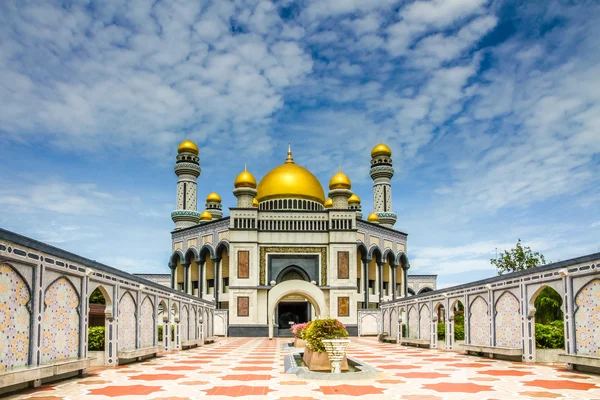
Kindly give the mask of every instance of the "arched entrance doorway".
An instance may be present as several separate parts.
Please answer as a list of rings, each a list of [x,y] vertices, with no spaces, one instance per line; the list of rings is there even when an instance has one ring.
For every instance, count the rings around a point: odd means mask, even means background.
[[[308,303],[314,310],[314,314],[318,317],[327,317],[329,308],[326,303],[324,294],[317,286],[308,282],[294,279],[295,280],[285,280],[275,286],[268,293],[268,302],[269,339],[274,337],[274,328],[276,323],[280,326],[286,323],[289,330],[289,323],[294,314],[300,318],[303,312],[309,321],[311,314],[306,314],[309,309]],[[282,311],[289,314],[284,319],[280,319],[282,315]],[[292,303],[293,304],[285,307],[281,306]],[[294,309],[294,303],[296,308]]]
[[[310,302],[304,295],[298,294],[289,294],[282,298],[277,305],[274,315],[275,321],[274,335],[281,337],[292,337],[291,326],[295,324],[309,322],[312,318],[313,310]],[[301,267],[294,265],[290,265],[281,271],[276,278],[277,283],[289,281],[301,281],[308,282],[309,278],[308,274]]]

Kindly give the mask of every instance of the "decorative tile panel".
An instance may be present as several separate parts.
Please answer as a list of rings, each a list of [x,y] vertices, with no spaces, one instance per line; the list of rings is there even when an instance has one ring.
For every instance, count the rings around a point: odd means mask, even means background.
[[[340,251],[336,254],[338,255],[337,260],[337,274],[338,279],[349,279],[349,252],[347,251]]]
[[[189,326],[188,322],[189,320],[189,312],[188,307],[184,305],[182,308],[180,318],[180,322],[181,340],[183,341],[187,341],[189,337],[189,332],[188,334]]]
[[[477,296],[470,306],[470,316],[469,320],[470,336],[470,344],[475,345],[489,346],[490,328],[489,323],[488,306],[486,301],[481,296]]]
[[[238,260],[237,277],[240,279],[248,279],[249,277],[249,251],[238,251]]]
[[[389,240],[384,240],[384,249],[389,248],[389,249],[393,249],[393,242]]]
[[[210,235],[206,235],[202,236],[202,243],[203,245],[207,243],[211,243],[212,239],[212,234],[208,234]]]
[[[218,233],[218,238],[219,242],[223,241],[224,240],[229,240],[230,235],[228,230],[226,231],[222,231]]]
[[[189,340],[194,340],[197,338],[196,335],[197,317],[196,314],[197,313],[195,307],[191,307],[190,310],[189,322],[188,329],[188,334]]]
[[[575,348],[576,354],[596,357],[600,356],[600,279],[595,279],[585,285],[575,297],[575,313],[574,317],[575,321],[576,338],[576,344]]]
[[[127,291],[122,297],[119,303],[118,322],[118,351],[127,351],[136,349],[136,305],[133,296]]]
[[[44,307],[42,327],[42,364],[63,360],[78,358],[79,350],[79,307],[80,303],[78,295],[75,289],[71,283],[67,278],[63,277],[53,282],[47,289],[44,296]]]
[[[4,264],[0,264],[0,372],[11,368],[25,366],[28,364],[30,323],[30,313],[28,307],[30,296],[29,290],[25,283],[18,273],[11,267]]]
[[[338,297],[338,316],[341,317],[347,317],[350,315],[349,308],[349,297]]]
[[[155,322],[153,314],[154,314],[154,307],[152,302],[147,295],[142,302],[141,311],[141,347],[152,347],[154,344],[154,330]]]
[[[429,308],[427,305],[423,305],[420,310],[419,331],[419,339],[423,339],[430,340],[431,332],[431,317]]]
[[[522,343],[521,327],[520,306],[519,301],[511,292],[504,292],[498,299],[496,303],[495,328],[496,330],[496,346],[505,347],[520,348]]]
[[[357,232],[357,240],[363,243],[367,243],[366,242],[365,234],[361,232]]]
[[[240,317],[248,317],[249,315],[249,297],[237,297],[237,316]]]
[[[418,314],[415,306],[411,306],[409,310],[408,315],[408,337],[412,339],[418,339]]]

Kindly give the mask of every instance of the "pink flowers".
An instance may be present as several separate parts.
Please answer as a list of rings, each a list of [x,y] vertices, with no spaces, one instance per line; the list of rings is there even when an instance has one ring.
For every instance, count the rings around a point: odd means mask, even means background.
[[[302,339],[307,326],[308,326],[309,322],[305,323],[297,324],[292,325],[291,330],[295,337],[301,339]]]

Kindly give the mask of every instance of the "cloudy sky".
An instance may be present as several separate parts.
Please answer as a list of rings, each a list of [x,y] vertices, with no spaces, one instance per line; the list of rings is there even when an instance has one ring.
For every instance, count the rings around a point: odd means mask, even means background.
[[[555,261],[599,251],[600,240],[600,6],[594,1],[379,0],[181,1],[24,2],[7,0],[0,3],[0,226],[132,272],[167,272],[176,181],[172,168],[178,143],[189,136],[201,146],[200,199],[213,190],[222,195],[225,207],[233,206],[232,182],[245,163],[258,179],[284,160],[288,141],[292,143],[295,161],[309,168],[325,186],[340,164],[351,179],[365,211],[372,209],[372,184],[368,174],[370,149],[381,140],[392,148],[396,174],[393,179],[393,208],[398,214],[397,228],[407,232],[411,273],[438,274],[441,287],[495,274],[488,260],[498,251],[511,248],[518,239]]]

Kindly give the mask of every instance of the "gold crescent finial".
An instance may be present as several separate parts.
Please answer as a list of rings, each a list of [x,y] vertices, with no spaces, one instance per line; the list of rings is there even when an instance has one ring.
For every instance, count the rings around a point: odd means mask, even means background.
[[[294,161],[292,157],[291,145],[292,144],[288,143],[288,148],[287,157],[285,163],[294,163]]]
[[[245,164],[244,169],[244,171],[247,171],[247,164]]]

